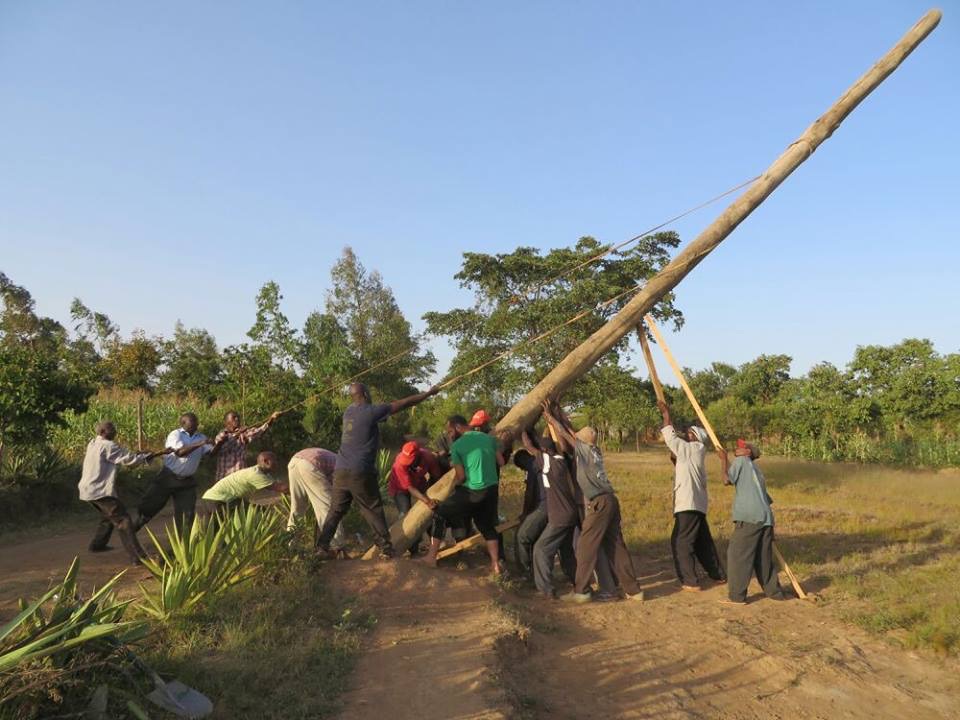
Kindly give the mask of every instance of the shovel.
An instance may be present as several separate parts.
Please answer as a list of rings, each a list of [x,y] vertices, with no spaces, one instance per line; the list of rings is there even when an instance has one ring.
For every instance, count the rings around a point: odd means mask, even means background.
[[[131,652],[130,655],[135,665],[149,677],[155,685],[155,689],[147,695],[147,699],[159,707],[179,717],[188,718],[202,718],[212,713],[214,705],[210,699],[198,691],[186,685],[177,679],[167,682],[157,673]]]

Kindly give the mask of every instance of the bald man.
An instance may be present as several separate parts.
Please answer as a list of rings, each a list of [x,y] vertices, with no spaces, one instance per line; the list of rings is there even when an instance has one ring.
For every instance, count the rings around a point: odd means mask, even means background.
[[[361,514],[373,532],[376,543],[385,557],[393,557],[393,550],[385,517],[376,466],[376,458],[379,447],[379,424],[393,414],[417,404],[439,392],[439,387],[389,403],[373,404],[368,388],[362,383],[352,383],[349,389],[352,402],[344,411],[341,442],[335,465],[331,508],[316,542],[318,554],[330,556],[330,543],[342,519],[346,514],[353,501],[357,502]]]
[[[283,493],[287,493],[288,487],[274,476],[278,463],[276,456],[272,451],[264,451],[258,454],[256,466],[238,470],[219,480],[204,493],[202,499],[215,504],[218,510],[231,510],[260,490],[269,489]]]

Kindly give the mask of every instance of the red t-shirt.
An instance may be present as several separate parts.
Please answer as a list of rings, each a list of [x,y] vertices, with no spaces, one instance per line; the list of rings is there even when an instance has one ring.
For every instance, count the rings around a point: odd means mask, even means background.
[[[388,491],[391,497],[402,492],[408,493],[411,486],[424,493],[427,488],[426,474],[430,475],[431,480],[435,481],[441,477],[442,473],[439,463],[435,454],[425,449],[419,449],[420,460],[417,467],[404,466],[399,463],[399,453],[392,467],[388,484]]]

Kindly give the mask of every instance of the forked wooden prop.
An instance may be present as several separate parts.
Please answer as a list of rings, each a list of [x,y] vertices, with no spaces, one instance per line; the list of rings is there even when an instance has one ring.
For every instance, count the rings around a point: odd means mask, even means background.
[[[714,249],[838,128],[842,122],[875,88],[879,86],[936,27],[941,17],[940,10],[931,10],[901,38],[899,42],[859,79],[819,118],[806,129],[741,196],[731,203],[709,226],[658,273],[647,282],[618,313],[575,349],[525,396],[519,400],[497,425],[497,431],[508,431],[514,434],[533,423],[539,417],[543,400],[557,397],[587,372],[628,333],[632,331],[647,313]],[[431,511],[424,503],[418,503],[390,530],[396,552],[405,551],[414,540],[419,538],[430,521]],[[453,491],[454,475],[451,471],[429,489],[429,496],[442,501]],[[374,557],[378,551],[372,547],[365,557]]]
[[[706,415],[689,386],[680,367],[673,356],[663,337],[652,318],[648,315],[645,321],[680,383],[688,399],[693,407],[716,449],[723,450],[722,445]],[[788,577],[799,598],[807,600],[807,596],[799,581],[789,566],[775,543],[772,548],[779,563]],[[652,369],[652,358],[649,362]]]

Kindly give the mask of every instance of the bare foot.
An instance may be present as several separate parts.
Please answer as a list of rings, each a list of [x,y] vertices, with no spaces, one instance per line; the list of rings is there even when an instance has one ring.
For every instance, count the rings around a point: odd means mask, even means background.
[[[432,568],[436,568],[438,566],[438,562],[436,556],[427,555],[416,561],[426,565]]]

